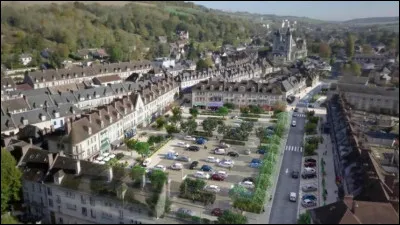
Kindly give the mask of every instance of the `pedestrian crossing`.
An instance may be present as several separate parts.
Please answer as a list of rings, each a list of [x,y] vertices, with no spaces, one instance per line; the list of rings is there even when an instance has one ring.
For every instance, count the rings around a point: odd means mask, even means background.
[[[293,113],[293,117],[306,117],[306,115],[302,113]]]
[[[285,145],[285,151],[288,151],[301,152],[303,151],[303,148],[298,146],[291,146],[287,145],[286,147]]]

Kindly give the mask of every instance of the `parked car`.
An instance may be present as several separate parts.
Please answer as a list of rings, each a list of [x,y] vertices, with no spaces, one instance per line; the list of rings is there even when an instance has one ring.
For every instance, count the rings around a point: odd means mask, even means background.
[[[214,208],[211,212],[212,215],[215,216],[219,217],[220,216],[224,213],[223,212],[220,208]]]
[[[179,142],[178,141],[177,146],[181,147],[188,148],[190,145],[184,142]]]
[[[157,170],[166,171],[166,167],[162,165],[158,164],[160,165],[153,166],[155,167],[152,169]]]
[[[231,164],[234,164],[234,161],[233,160],[224,158],[225,159],[223,159],[219,162],[227,162]]]
[[[231,119],[235,119],[239,117],[235,115],[236,116],[231,116]]]
[[[262,163],[261,159],[257,159],[256,158],[252,159],[251,163],[257,163],[261,164]]]
[[[201,138],[196,139],[196,144],[202,145],[206,143],[207,140],[205,138],[199,137]]]
[[[224,143],[226,142],[220,142],[219,145],[219,147],[224,148],[229,148],[230,146],[231,145]]]
[[[247,177],[243,179],[242,182],[251,181],[249,182],[255,183],[255,178],[251,177]]]
[[[221,171],[217,171],[213,174],[217,174],[223,177],[224,177],[225,180],[228,176],[228,173],[226,171],[220,170]]]
[[[224,181],[225,177],[219,174],[216,174],[216,173],[212,175],[211,178],[213,180],[220,181]]]
[[[220,155],[224,155],[225,153],[225,149],[220,148],[216,148],[215,150],[214,148],[214,154]]]
[[[177,159],[177,158],[179,154],[173,151],[171,151],[167,153],[165,157],[167,158],[165,159],[169,159],[173,160]]]
[[[257,168],[261,167],[262,164],[258,163],[251,163],[248,165],[252,168]]]
[[[294,119],[292,122],[292,127],[296,127],[296,121]]]
[[[289,200],[293,202],[296,202],[297,198],[297,194],[294,192],[290,192],[289,196]]]
[[[220,159],[217,158],[213,156],[208,156],[206,160],[207,162],[216,163],[220,162]]]
[[[305,162],[304,165],[306,167],[316,167],[316,163],[312,162]]]
[[[194,141],[197,139],[191,136],[185,136],[184,139],[190,141]]]
[[[196,146],[190,146],[185,150],[194,151],[199,151],[200,149],[200,147]]]
[[[299,172],[297,171],[292,171],[292,178],[296,179],[299,178]]]
[[[318,200],[317,199],[317,197],[315,195],[311,194],[307,194],[302,196],[302,200],[308,199],[314,201]]]
[[[207,171],[208,172],[212,171],[212,167],[208,165],[204,165],[199,169],[202,171]]]
[[[220,192],[220,188],[216,185],[206,185],[204,188],[204,190],[217,193]]]
[[[294,112],[298,112],[300,110],[296,107],[294,110]]]
[[[269,126],[268,125],[267,130],[274,131],[275,129],[275,127],[273,126]]]
[[[199,162],[198,161],[194,161],[190,164],[189,168],[193,170],[194,169],[198,166]]]
[[[218,166],[228,168],[232,168],[233,167],[233,163],[229,161],[220,161],[218,164]]]
[[[143,167],[147,167],[151,162],[151,158],[148,158],[144,160],[142,164]]]
[[[239,157],[239,154],[236,152],[231,151],[227,153],[228,156],[235,157]]]
[[[181,170],[183,167],[184,166],[180,163],[175,163],[171,165],[170,168],[170,169],[175,170]]]
[[[302,191],[304,192],[308,192],[317,191],[317,186],[313,184],[307,184],[303,186],[302,187]]]
[[[183,214],[191,216],[195,216],[196,215],[192,210],[184,208],[179,208],[177,211],[177,213]]]
[[[207,173],[202,172],[204,171],[197,171],[194,175],[194,177],[199,178],[205,179],[209,179],[210,177],[211,176]]]
[[[317,177],[316,173],[303,173],[302,176],[303,179],[309,179],[316,178]]]
[[[308,173],[308,174],[312,173],[316,173],[316,169],[315,168],[307,167],[306,167],[303,169],[303,173]]]
[[[265,149],[258,149],[256,152],[256,153],[260,154],[264,154],[268,151]]]
[[[239,182],[239,185],[244,186],[242,187],[253,189],[255,186],[253,182],[249,181],[244,181],[246,182]]]
[[[306,158],[305,161],[305,163],[308,162],[316,163],[316,160],[312,158]]]
[[[314,105],[310,104],[308,104],[308,108],[314,108]]]
[[[175,160],[186,162],[190,162],[191,160],[191,158],[187,156],[181,156],[179,157]]]
[[[313,207],[317,205],[318,204],[314,201],[307,199],[303,200],[302,199],[301,205],[306,208],[311,207]]]
[[[245,156],[246,155],[250,155],[251,154],[251,150],[247,149],[245,150],[244,151]]]

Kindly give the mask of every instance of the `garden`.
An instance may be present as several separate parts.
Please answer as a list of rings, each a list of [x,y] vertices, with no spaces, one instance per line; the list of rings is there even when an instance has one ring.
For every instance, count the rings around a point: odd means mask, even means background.
[[[275,129],[275,134],[270,136],[268,139],[268,145],[260,146],[262,148],[266,149],[268,153],[263,158],[261,167],[258,169],[260,170],[259,175],[256,180],[256,185],[255,190],[251,192],[244,188],[238,185],[236,185],[230,190],[229,195],[233,202],[233,207],[237,209],[242,211],[246,211],[256,213],[261,213],[266,199],[266,190],[272,185],[271,178],[274,171],[278,153],[282,138],[284,134],[287,130],[288,124],[288,114],[283,112],[277,115],[277,121]],[[264,137],[264,129],[258,129],[259,137]]]

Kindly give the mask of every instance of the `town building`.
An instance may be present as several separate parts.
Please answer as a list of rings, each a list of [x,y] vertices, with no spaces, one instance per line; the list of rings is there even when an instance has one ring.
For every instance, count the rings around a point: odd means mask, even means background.
[[[283,31],[277,30],[274,34],[273,44],[272,51],[269,57],[272,61],[279,62],[283,63],[293,61],[297,59],[303,58],[307,56],[307,47],[305,39],[294,39],[292,35],[292,31],[289,27],[284,35]]]

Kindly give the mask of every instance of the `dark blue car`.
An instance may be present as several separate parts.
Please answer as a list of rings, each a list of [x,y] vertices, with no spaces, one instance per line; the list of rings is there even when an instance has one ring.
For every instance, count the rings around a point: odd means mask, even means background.
[[[196,143],[201,145],[205,144],[207,140],[204,138],[200,137],[196,139]]]
[[[307,194],[303,196],[302,199],[303,200],[307,199],[312,201],[316,201],[317,199],[318,198],[314,195],[310,194]]]
[[[199,169],[202,171],[206,171],[207,172],[212,171],[212,167],[208,165],[204,165]]]
[[[265,149],[258,149],[256,152],[256,153],[260,154],[264,154],[268,151]]]
[[[250,163],[249,167],[250,166],[252,168],[258,168],[263,164],[259,163],[252,163],[254,162]]]
[[[252,159],[251,163],[261,163],[263,162],[259,159]]]

